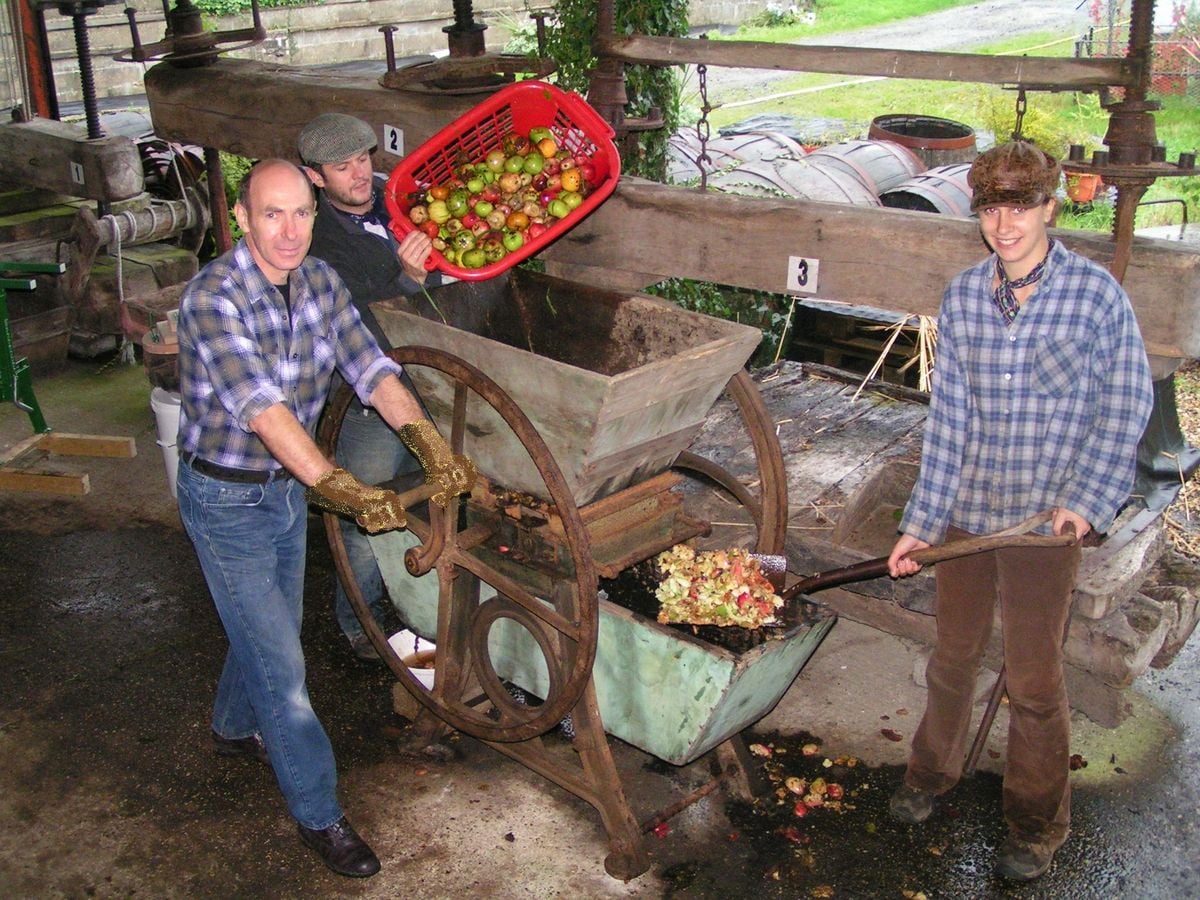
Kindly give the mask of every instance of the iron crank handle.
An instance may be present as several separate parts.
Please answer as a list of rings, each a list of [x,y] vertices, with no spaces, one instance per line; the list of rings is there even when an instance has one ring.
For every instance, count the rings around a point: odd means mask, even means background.
[[[1052,519],[1052,511],[1044,511],[1009,529],[992,534],[930,547],[910,552],[906,557],[924,566],[945,560],[992,550],[1017,546],[1036,547],[1068,546],[1077,540],[1073,528],[1061,535],[1031,535],[1026,532]],[[852,565],[815,574],[790,586],[780,595],[783,600],[788,601],[800,594],[881,576],[888,573],[888,557],[881,557]]]
[[[440,486],[435,483],[423,483],[423,484],[398,494],[402,505],[406,510],[421,503],[428,501],[433,495],[441,490]]]

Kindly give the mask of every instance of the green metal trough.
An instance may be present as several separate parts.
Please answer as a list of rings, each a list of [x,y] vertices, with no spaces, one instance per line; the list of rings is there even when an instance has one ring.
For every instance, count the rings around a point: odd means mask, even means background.
[[[735,653],[663,625],[606,600],[601,600],[597,655],[592,675],[606,732],[676,766],[687,764],[761,719],[776,705],[833,625],[833,618],[797,627],[746,652]],[[437,631],[438,587],[435,574],[414,578],[404,569],[404,552],[419,542],[409,532],[400,531],[371,536],[370,540],[394,605],[411,630],[432,641]],[[494,623],[489,636],[489,653],[499,676],[542,698],[548,688],[545,662],[530,633],[510,619]],[[481,601],[491,595],[485,584]]]

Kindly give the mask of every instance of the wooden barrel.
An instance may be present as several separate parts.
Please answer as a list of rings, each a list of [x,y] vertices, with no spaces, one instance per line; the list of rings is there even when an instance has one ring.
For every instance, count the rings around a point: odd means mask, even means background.
[[[906,114],[879,115],[872,121],[868,133],[869,138],[894,141],[912,150],[930,167],[940,166],[963,162],[971,162],[977,154],[975,131],[967,125],[950,120],[926,115]]]
[[[880,199],[884,207],[930,212],[962,217],[971,217],[972,190],[967,183],[967,174],[971,166],[968,162],[953,165],[934,167],[909,179],[896,187],[882,193]]]
[[[876,195],[897,186],[913,176],[925,171],[926,165],[918,155],[903,145],[887,140],[853,140],[832,144],[815,150],[807,157],[811,161],[819,159],[833,166],[846,169],[872,188]]]
[[[675,133],[669,140],[668,180],[677,184],[699,178],[701,167],[709,174],[731,168],[753,160],[802,157],[807,153],[800,143],[782,132],[772,131],[751,131],[719,136],[706,142],[704,149],[708,159],[701,162],[701,146],[694,129],[686,129]]]
[[[805,156],[807,152],[798,141],[780,131],[762,130],[723,134],[709,142],[710,146],[737,156],[745,160],[772,159],[781,157],[798,158]]]
[[[716,174],[707,181],[710,187],[729,193],[772,197],[785,196],[817,201],[838,202],[877,207],[881,204],[872,184],[868,184],[863,178],[825,159],[815,159],[810,155],[802,159],[781,159],[752,161],[743,164],[734,169]]]
[[[694,129],[682,129],[671,136],[668,143],[667,182],[678,184],[687,183],[699,179],[702,166],[706,173],[727,169],[741,164],[745,158],[722,147],[713,147],[712,140],[706,145],[707,161],[700,161],[701,152],[699,139]]]

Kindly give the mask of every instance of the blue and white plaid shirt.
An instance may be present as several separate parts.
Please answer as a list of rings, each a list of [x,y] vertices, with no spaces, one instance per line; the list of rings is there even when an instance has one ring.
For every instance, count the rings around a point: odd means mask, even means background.
[[[978,535],[1007,528],[1042,510],[1060,505],[1086,518],[1097,532],[1106,532],[1132,488],[1138,444],[1152,408],[1152,385],[1144,347],[1128,297],[1105,269],[1055,243],[1038,287],[1009,327],[991,299],[995,256],[957,275],[946,288],[940,312],[936,363],[918,481],[901,521],[900,531],[930,543],[940,541],[949,523]]]
[[[283,403],[312,435],[328,393],[335,366],[364,403],[387,373],[399,373],[400,367],[387,358],[361,320],[340,277],[327,264],[310,256],[289,277],[291,316],[278,289],[263,277],[243,239],[228,253],[206,265],[188,284],[180,303],[179,354],[181,409],[178,448],[225,467],[271,471],[280,465],[250,428],[249,422],[275,403]]]

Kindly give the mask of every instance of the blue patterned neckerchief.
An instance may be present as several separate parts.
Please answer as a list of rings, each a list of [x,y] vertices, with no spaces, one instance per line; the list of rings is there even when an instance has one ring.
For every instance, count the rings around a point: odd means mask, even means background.
[[[1002,262],[998,257],[996,263],[996,273],[1000,283],[993,294],[993,301],[1008,325],[1015,320],[1020,307],[1015,295],[1015,290],[1036,283],[1043,275],[1046,263],[1054,245],[1054,239],[1050,239],[1045,257],[1024,277],[1009,281]]]

